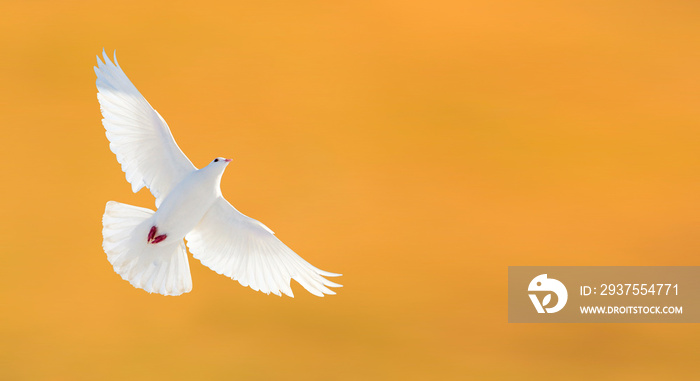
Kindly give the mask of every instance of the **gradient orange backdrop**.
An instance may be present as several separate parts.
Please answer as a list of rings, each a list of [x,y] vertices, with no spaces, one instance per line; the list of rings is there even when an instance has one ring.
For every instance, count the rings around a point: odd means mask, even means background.
[[[326,2],[320,1],[198,2],[0,1],[0,174],[0,246],[0,380],[387,380],[542,379],[556,374],[571,380],[610,379],[698,379],[700,329],[697,325],[507,324],[507,265],[700,265],[700,6],[695,1],[422,1]],[[234,157],[222,181],[223,193],[239,210],[268,224],[286,244],[319,268],[344,274],[338,295],[318,299],[294,284],[295,299],[253,292],[191,260],[194,291],[181,297],[153,296],[132,287],[113,272],[101,248],[101,216],[108,199],[153,208],[153,199],[145,189],[134,196],[109,147],[101,125],[92,66],[103,48],[118,51],[119,62],[141,92],[166,119],[183,151],[200,167],[216,156]]]

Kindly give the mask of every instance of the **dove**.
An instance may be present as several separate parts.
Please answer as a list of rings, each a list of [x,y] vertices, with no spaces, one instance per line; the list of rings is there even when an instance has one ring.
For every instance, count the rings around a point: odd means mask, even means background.
[[[218,156],[201,169],[196,168],[178,146],[166,122],[138,91],[118,64],[115,51],[113,63],[103,50],[103,61],[97,55],[96,77],[97,95],[110,148],[115,155],[134,193],[146,186],[156,199],[156,210],[111,201],[107,202],[102,220],[103,248],[115,272],[132,285],[148,292],[166,295],[179,295],[192,291],[192,285],[187,250],[203,264],[216,272],[236,280],[243,286],[268,294],[294,296],[291,287],[292,278],[313,295],[336,294],[328,287],[343,287],[325,278],[342,275],[320,270],[303,259],[278,239],[272,230],[260,222],[239,212],[223,197],[220,187],[222,175],[232,160]]]

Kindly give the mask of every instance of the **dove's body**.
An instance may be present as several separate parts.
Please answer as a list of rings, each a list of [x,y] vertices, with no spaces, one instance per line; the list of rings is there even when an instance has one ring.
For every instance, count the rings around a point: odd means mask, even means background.
[[[151,224],[157,228],[157,234],[167,234],[167,238],[161,242],[165,244],[180,241],[196,226],[221,194],[220,185],[221,176],[228,162],[217,159],[217,162],[211,162],[208,166],[191,172],[168,193],[151,219]]]
[[[217,158],[201,169],[197,169],[177,146],[165,121],[147,102],[129,80],[118,65],[104,54],[104,63],[99,59],[96,67],[98,95],[110,149],[114,152],[135,192],[146,186],[156,198],[157,211],[108,201],[103,218],[103,247],[115,271],[137,288],[166,295],[178,295],[191,291],[192,285],[184,238],[194,257],[213,270],[237,280],[243,285],[263,292],[293,296],[289,281],[293,279],[314,295],[335,294],[328,287],[340,287],[323,277],[340,275],[323,271],[309,264],[276,238],[271,230],[261,223],[240,213],[223,198],[220,188],[221,177],[230,159]]]

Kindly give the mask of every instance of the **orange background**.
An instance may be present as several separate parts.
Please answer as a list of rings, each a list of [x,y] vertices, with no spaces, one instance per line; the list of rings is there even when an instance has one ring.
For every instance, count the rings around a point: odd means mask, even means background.
[[[700,7],[695,1],[514,1],[326,2],[320,1],[198,2],[0,1],[0,83],[1,173],[0,379],[79,380],[212,380],[390,380],[537,379],[560,374],[566,379],[698,379],[698,325],[507,324],[507,265],[699,265],[700,232]],[[339,295],[317,299],[294,284],[296,299],[269,296],[247,289],[191,260],[194,291],[181,297],[161,297],[133,288],[114,273],[101,248],[101,215],[108,199],[153,208],[153,199],[146,190],[133,195],[103,133],[92,67],[101,48],[117,49],[120,64],[143,94],[166,119],[183,151],[200,167],[218,155],[235,158],[222,179],[223,194],[241,211],[262,221],[299,254],[321,269],[343,273]]]

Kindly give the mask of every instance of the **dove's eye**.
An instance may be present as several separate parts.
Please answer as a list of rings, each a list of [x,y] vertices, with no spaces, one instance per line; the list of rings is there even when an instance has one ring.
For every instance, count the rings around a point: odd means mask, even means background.
[[[220,160],[218,158],[214,160],[214,162],[218,162]]]

